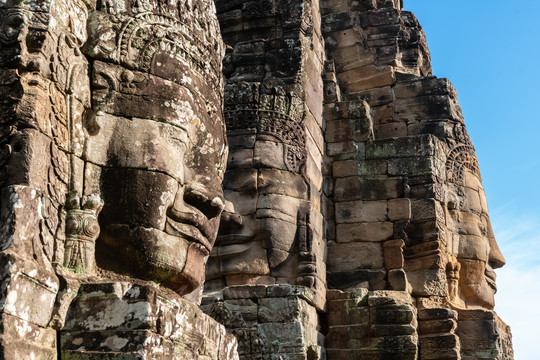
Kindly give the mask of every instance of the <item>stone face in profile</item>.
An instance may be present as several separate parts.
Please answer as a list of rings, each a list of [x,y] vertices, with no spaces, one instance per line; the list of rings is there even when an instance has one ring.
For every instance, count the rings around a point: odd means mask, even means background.
[[[458,265],[459,283],[455,297],[452,301],[456,306],[464,307],[477,306],[490,309],[494,307],[494,297],[496,290],[494,269],[501,267],[505,264],[505,260],[499,248],[494,236],[489,217],[485,192],[482,186],[478,165],[473,148],[469,145],[460,145],[451,151],[446,162],[447,178],[445,204],[446,223],[448,227],[448,247],[450,256],[455,257]]]

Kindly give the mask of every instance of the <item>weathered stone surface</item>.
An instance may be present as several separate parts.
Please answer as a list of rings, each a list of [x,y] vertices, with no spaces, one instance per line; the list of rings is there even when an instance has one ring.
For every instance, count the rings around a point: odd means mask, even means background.
[[[287,285],[257,286],[227,286],[223,291],[223,300],[207,297],[203,303],[203,310],[223,323],[229,331],[237,336],[239,343],[239,354],[244,358],[270,357],[276,354],[285,355],[289,358],[296,359],[307,359],[308,354],[323,354],[323,337],[318,330],[318,315],[313,300],[313,296],[307,288]]]
[[[80,356],[84,358],[97,358],[97,356],[115,356],[119,353],[142,359],[158,358],[169,359],[196,359],[204,356],[214,359],[219,359],[229,356],[234,359],[236,339],[226,336],[225,329],[213,319],[206,315],[195,305],[175,294],[164,294],[155,288],[127,283],[116,282],[91,285],[83,285],[73,302],[61,334],[61,345],[62,357],[73,358]],[[153,344],[147,348],[140,344]]]
[[[214,243],[224,202],[221,188],[227,151],[222,113],[222,80],[221,65],[223,48],[213,1],[199,0],[193,3],[164,4],[115,1],[104,3],[56,0],[27,2],[11,1],[0,5],[0,108],[0,143],[1,233],[2,294],[1,359],[105,358],[184,358],[236,359],[235,341],[216,322],[202,326],[199,320],[206,318],[194,305],[174,294],[173,290],[195,301],[200,297],[206,259]],[[161,290],[154,289],[148,303],[167,303],[167,295],[185,303],[193,315],[187,316],[163,305],[151,315],[144,301],[127,300],[102,284],[107,281],[118,284],[119,279],[139,283],[142,288],[149,282],[163,286]],[[92,286],[98,288],[84,311],[75,309]],[[165,333],[180,325],[182,336]],[[58,343],[60,330],[66,336]],[[94,322],[85,328],[84,321]]]
[[[13,0],[0,4],[0,233],[1,302],[0,358],[73,359],[282,359],[513,359],[510,330],[494,313],[495,271],[505,263],[494,237],[477,159],[451,82],[433,77],[425,34],[417,20],[398,0],[266,0],[120,1]],[[196,309],[205,291],[202,309],[224,324],[225,328]]]

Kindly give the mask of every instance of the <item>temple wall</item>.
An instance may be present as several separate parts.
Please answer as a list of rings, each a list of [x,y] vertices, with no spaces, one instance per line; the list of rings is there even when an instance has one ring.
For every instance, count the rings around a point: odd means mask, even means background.
[[[305,113],[307,159],[306,174],[309,182],[316,180],[309,190],[321,189],[319,199],[310,194],[311,207],[320,202],[326,269],[326,303],[318,306],[319,318],[311,327],[316,329],[324,341],[316,344],[321,348],[316,354],[307,354],[313,343],[304,342],[304,354],[299,358],[426,359],[511,358],[509,330],[493,313],[493,270],[505,264],[492,232],[477,159],[465,126],[455,89],[447,79],[439,79],[432,75],[429,51],[424,32],[413,14],[404,10],[402,1],[351,1],[331,0],[311,5],[312,21],[311,43],[301,42],[298,52],[310,57],[299,70]],[[228,3],[229,9],[219,15],[226,43],[236,44],[240,37],[253,34],[250,22],[244,19],[244,12],[254,6],[254,2]],[[257,282],[244,278],[243,282],[228,282],[208,286],[204,310],[220,308],[236,309],[230,299],[220,296],[219,288],[232,291],[237,288],[247,293],[251,282],[255,292]],[[262,56],[257,60],[244,56],[242,70],[225,77],[232,83],[251,78],[257,65],[264,83],[283,82],[283,77],[266,65],[262,71]],[[256,39],[269,39],[278,31],[270,31],[266,21],[260,21]],[[241,345],[241,356],[246,359],[271,352]],[[251,323],[243,326],[224,321],[229,329],[249,328],[257,333],[259,317]],[[236,157],[227,173],[230,179],[238,180]],[[271,225],[272,233],[284,235],[290,231]],[[229,198],[235,207],[242,206],[241,198]],[[238,48],[234,45],[228,56],[233,59]],[[236,126],[229,136],[235,145]],[[266,298],[276,305],[284,299]],[[250,344],[243,334],[239,343]],[[227,240],[236,237],[225,230]],[[278,2],[264,2],[271,8]],[[262,224],[261,233],[269,226]],[[288,182],[293,190],[299,187]]]

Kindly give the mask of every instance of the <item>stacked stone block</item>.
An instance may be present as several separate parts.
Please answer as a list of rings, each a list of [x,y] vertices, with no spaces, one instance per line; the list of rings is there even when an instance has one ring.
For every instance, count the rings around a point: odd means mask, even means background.
[[[100,325],[86,323],[89,314],[99,317],[103,298],[122,297],[114,287],[98,286],[97,295],[89,284],[122,279],[141,281],[157,297],[161,296],[172,302],[178,301],[194,315],[185,319],[170,319],[175,307],[164,306],[152,321],[175,323],[183,330],[182,340],[186,356],[175,354],[176,358],[235,358],[235,342],[231,339],[226,345],[224,328],[171,290],[185,293],[173,278],[163,291],[143,280],[156,280],[157,269],[142,269],[146,260],[159,252],[137,244],[139,253],[136,264],[125,264],[131,250],[126,245],[111,251],[97,235],[105,233],[106,223],[116,223],[120,216],[134,228],[139,225],[148,229],[156,219],[162,231],[180,181],[183,186],[193,181],[192,174],[214,183],[216,206],[201,207],[201,197],[197,199],[200,211],[213,209],[215,234],[218,227],[222,172],[226,148],[222,118],[222,43],[212,1],[178,1],[173,5],[150,1],[15,1],[0,3],[0,232],[0,258],[2,283],[0,287],[0,359],[113,358],[173,358],[170,352],[153,353],[147,339],[158,339],[164,349],[170,348],[172,339],[162,331],[147,324],[130,332],[110,318],[102,317]],[[84,336],[62,342],[60,333],[68,311],[72,317],[65,334],[84,331]],[[202,176],[204,165],[185,177],[184,168],[203,163],[215,176]],[[204,254],[184,273],[204,273]],[[190,258],[173,245],[173,261],[183,260],[181,271]],[[204,135],[203,143],[199,142],[193,147],[206,153],[203,160],[186,143]],[[90,299],[85,313],[69,307],[76,307],[81,298]],[[196,341],[191,342],[190,336],[209,339],[213,343],[206,349]],[[213,242],[209,223],[205,224],[208,242]],[[158,247],[159,239],[155,237],[149,242]],[[96,239],[98,248],[104,250],[96,257]],[[204,253],[200,245],[190,247]],[[168,259],[159,258],[157,263],[161,265]]]
[[[53,306],[61,283],[53,268],[63,250],[56,243],[64,240],[64,222],[61,209],[65,203],[68,187],[81,188],[82,114],[90,101],[88,82],[78,76],[88,72],[87,62],[79,49],[86,40],[87,7],[83,1],[11,1],[0,4],[1,49],[0,62],[0,142],[2,147],[0,185],[2,196],[0,226],[2,230],[0,260],[2,264],[1,317],[1,356],[7,358],[49,358],[57,356],[56,331],[49,326],[53,313]],[[73,163],[73,171],[69,170],[67,163]]]
[[[417,359],[418,351],[417,316],[414,302],[408,293],[396,291],[376,291],[370,292],[365,288],[345,292],[337,290],[328,290],[328,332],[326,346],[328,359]]]
[[[324,1],[321,5],[323,31],[327,57],[324,77],[325,103],[324,107],[326,155],[324,195],[328,245],[328,287],[344,290],[362,287],[373,290],[387,289],[407,291],[417,299],[422,312],[418,332],[420,336],[419,358],[459,358],[468,354],[460,344],[461,335],[455,330],[463,320],[454,310],[464,306],[459,298],[473,297],[473,291],[466,288],[480,277],[489,277],[489,268],[499,267],[504,263],[494,239],[488,219],[479,231],[471,230],[461,239],[459,218],[474,227],[474,216],[484,217],[487,211],[483,189],[468,178],[464,170],[480,179],[477,160],[465,127],[456,92],[448,80],[433,78],[425,35],[413,14],[402,10],[403,3],[394,1]],[[477,267],[483,261],[470,251],[475,247],[469,240],[474,233],[491,247],[485,267]],[[479,295],[475,301],[482,306],[493,306],[490,296]],[[498,335],[500,342],[507,342],[508,334],[503,331]],[[432,314],[439,312],[450,314],[444,320]],[[507,350],[493,350],[501,357]],[[448,254],[457,254],[458,261]],[[474,280],[469,273],[477,274]]]
[[[223,292],[223,298],[205,297],[201,306],[203,310],[225,325],[228,331],[236,336],[238,340],[238,352],[241,359],[273,359],[277,358],[294,360],[313,359],[325,359],[324,344],[324,337],[321,332],[321,326],[313,295],[308,288],[288,285],[253,285],[251,286],[233,286],[226,288]]]
[[[238,359],[236,351],[236,337],[226,333],[224,328],[213,319],[203,313],[195,304],[174,295],[163,293],[152,287],[125,282],[105,283],[83,285],[70,310],[60,337],[62,359],[161,359],[165,360],[204,359]]]
[[[448,309],[427,308],[418,311],[419,330],[420,336],[419,343],[422,354],[422,359],[461,359],[460,352],[460,346],[459,337],[456,335],[457,321],[458,316],[456,311]]]

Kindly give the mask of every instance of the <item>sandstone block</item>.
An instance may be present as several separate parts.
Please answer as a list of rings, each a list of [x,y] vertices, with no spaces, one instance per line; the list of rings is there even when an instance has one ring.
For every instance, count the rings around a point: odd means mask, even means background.
[[[339,223],[348,223],[371,222],[384,222],[387,218],[387,201],[353,201],[351,202],[338,202],[335,204],[336,208],[336,221]]]
[[[288,323],[264,323],[257,325],[257,334],[260,339],[264,339],[263,344],[264,353],[290,353],[301,352],[306,344],[317,344],[317,333],[315,329],[304,328],[300,322],[290,322]],[[273,347],[277,344],[277,349]]]
[[[421,96],[438,95],[449,95],[455,98],[455,89],[449,80],[445,78],[421,78],[416,81],[406,82],[405,81],[397,83],[394,89],[395,98],[408,98]]]
[[[229,156],[227,162],[227,166],[230,168],[250,168],[253,164],[253,159],[254,153],[253,149],[247,149],[242,148],[238,149],[230,149]]]
[[[388,271],[388,281],[389,285],[392,290],[401,291],[408,291],[410,290],[410,286],[407,280],[406,272],[402,269],[392,269]]]
[[[328,246],[328,264],[327,262],[328,271],[333,272],[341,272],[354,270],[360,268],[367,268],[378,269],[383,266],[382,248],[380,244],[372,242],[364,242],[360,243],[334,244]]]
[[[411,306],[413,299],[409,293],[404,291],[384,290],[378,290],[376,291],[370,291],[368,299],[368,303],[370,307],[382,307],[381,310],[383,313],[386,306],[394,305],[399,306],[395,309],[408,310],[412,310]]]
[[[415,199],[411,201],[411,205],[412,221],[417,222],[432,221],[433,220],[442,219],[444,213],[441,206],[439,202],[433,199]]]
[[[428,334],[447,333],[453,333],[457,327],[457,323],[455,319],[440,319],[436,320],[426,320],[420,321],[419,326],[419,332],[424,335]]]
[[[411,218],[411,200],[406,198],[400,199],[392,199],[388,201],[388,218],[390,221],[407,220]]]
[[[395,80],[393,67],[378,67],[370,65],[359,68],[357,68],[338,74],[338,78],[342,81],[350,92],[362,91],[370,88],[383,87],[393,84]]]
[[[359,199],[366,200],[384,200],[398,198],[403,196],[403,180],[400,178],[374,179],[363,179],[359,177],[347,177],[336,179],[335,186],[335,198],[337,201],[342,200],[355,200]]]
[[[248,299],[252,298],[254,299],[261,298],[265,298],[267,286],[261,285],[246,285],[244,286],[230,286],[224,289],[223,293],[223,297],[225,300],[234,299]]]
[[[436,154],[436,141],[432,135],[418,135],[416,136],[394,139],[394,138],[378,140],[367,144],[366,153],[366,159],[389,158],[415,157],[417,156],[431,156]]]
[[[372,88],[361,91],[355,93],[355,95],[360,97],[366,101],[373,109],[377,107],[381,107],[382,105],[386,105],[392,102],[393,97],[392,92],[392,86],[387,86],[385,87]],[[376,116],[374,113],[374,119],[379,120],[381,116]]]
[[[391,122],[393,123],[380,124],[376,128],[377,139],[381,139],[397,137],[404,137],[408,135],[408,130],[406,122]]]
[[[413,290],[412,294],[415,296],[447,296],[448,292],[445,271],[441,269],[425,269],[427,270],[410,271],[406,271],[408,280],[411,285]]]
[[[373,54],[362,46],[358,45],[359,41],[358,38],[362,36],[352,28],[348,32],[334,32],[332,35],[334,39],[338,42],[338,48],[332,53],[337,64],[337,69],[341,72],[349,71],[361,67],[372,65],[374,62]]]
[[[258,176],[258,185],[259,193],[264,195],[267,194],[278,194],[285,195],[300,199],[307,199],[307,186],[301,175],[287,171],[268,169],[261,169]]]
[[[459,352],[459,340],[457,336],[453,334],[444,334],[446,335],[428,336],[424,336],[420,337],[421,354],[428,359],[460,359]]]
[[[342,161],[334,161],[332,165],[332,175],[337,178],[342,177],[353,176],[358,175],[358,160],[344,160]]]
[[[336,241],[339,243],[362,242],[381,242],[390,239],[393,234],[393,224],[389,222],[371,222],[369,223],[338,224],[336,232]]]
[[[359,324],[340,326],[335,325],[330,327],[329,332],[326,338],[326,346],[330,349],[343,349],[352,348],[352,349],[365,347],[368,345],[369,325],[367,324],[359,323]]]
[[[383,243],[384,258],[385,268],[389,270],[394,269],[402,269],[404,265],[403,249],[405,245],[404,241],[400,239],[394,240],[387,241]],[[398,290],[397,288],[393,290]]]
[[[336,121],[331,121],[326,124],[325,137],[325,141],[329,143],[341,142],[350,141],[353,139],[353,130],[351,125],[348,121],[344,120],[338,120]]]
[[[206,268],[207,276],[212,275],[216,276],[221,275],[247,274],[262,275],[270,275],[270,269],[268,263],[268,256],[260,241],[247,242],[249,243],[225,245],[216,246],[214,249],[216,250],[218,260],[216,265],[218,268],[218,274],[213,274],[212,269]],[[242,257],[238,255],[242,253]]]
[[[387,175],[387,162],[384,160],[368,160],[360,162],[358,166],[358,174],[363,176],[378,175]]]
[[[328,302],[328,324],[331,328],[335,326],[358,325],[365,325],[364,331],[368,331],[367,326],[369,322],[369,309],[366,302],[354,300],[333,300]]]
[[[385,281],[386,271],[381,269],[357,269],[341,272],[333,272],[329,270],[327,277],[329,287],[350,289],[359,288],[366,288],[378,290],[386,289],[388,283]],[[326,265],[330,270],[330,262]]]
[[[232,204],[230,205],[234,204],[231,213],[238,214],[244,216],[254,214],[257,208],[257,196],[254,196],[251,192],[242,191],[224,190],[224,198]]]
[[[435,157],[429,156],[423,157],[416,157],[406,158],[388,159],[388,174],[396,176],[399,175],[407,175],[411,176],[426,175],[436,174],[439,175],[440,173],[437,168],[438,163]]]
[[[283,170],[288,170],[284,160],[284,144],[279,142],[269,141],[264,141],[258,140],[255,144],[253,152],[253,166],[256,168],[271,168]]]
[[[256,324],[258,319],[257,315],[258,311],[258,303],[251,299],[231,299],[223,301],[224,310],[225,309],[230,312],[239,316],[240,320],[239,321],[236,317],[230,320],[237,322],[235,323],[231,323],[223,324],[229,327],[250,327]]]
[[[462,121],[463,115],[462,117],[461,109],[455,100],[446,95],[429,95],[431,96],[426,96],[404,99],[396,99],[395,104],[395,113],[396,119],[412,121],[419,121],[429,119],[450,119],[456,121]]]
[[[235,171],[235,176],[230,176],[227,172],[223,181],[223,188],[226,190],[243,191],[241,192],[257,191],[257,183],[258,173],[256,169],[249,168],[251,169],[239,169]]]

